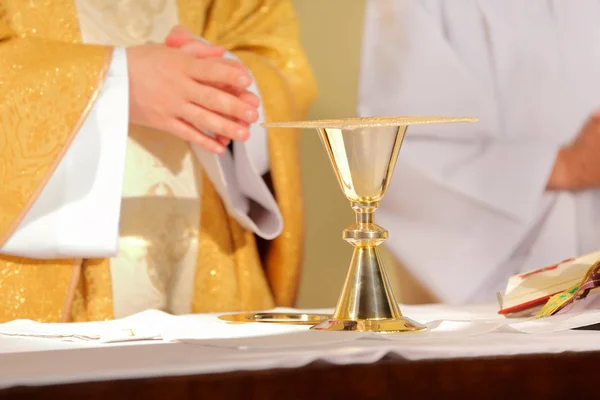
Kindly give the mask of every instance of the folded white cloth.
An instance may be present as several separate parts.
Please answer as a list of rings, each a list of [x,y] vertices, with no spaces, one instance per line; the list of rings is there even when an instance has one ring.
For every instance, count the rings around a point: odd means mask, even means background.
[[[129,341],[161,339],[161,324],[174,317],[159,311],[152,310],[143,313],[137,314],[127,318],[108,321],[73,323],[41,323],[29,320],[16,320],[0,325],[0,336],[20,337],[34,339],[47,339],[74,342],[87,342],[110,343]]]

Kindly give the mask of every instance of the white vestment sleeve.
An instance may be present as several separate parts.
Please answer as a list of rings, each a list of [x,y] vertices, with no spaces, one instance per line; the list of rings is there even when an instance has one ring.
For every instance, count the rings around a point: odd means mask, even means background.
[[[526,223],[532,220],[541,201],[561,143],[536,136],[537,132],[521,132],[523,126],[504,126],[498,115],[499,107],[495,99],[499,96],[510,96],[510,93],[497,93],[494,60],[482,63],[479,58],[469,66],[462,61],[471,52],[488,53],[490,44],[485,41],[484,26],[477,26],[481,21],[481,16],[468,16],[475,8],[461,6],[470,3],[461,1],[448,7],[448,2],[440,2],[446,7],[434,7],[437,1],[383,1],[369,0],[367,6],[360,81],[359,110],[360,116],[403,115],[441,115],[478,117],[480,121],[473,124],[410,126],[403,146],[401,159],[415,167],[423,176],[444,187],[468,197],[478,203],[519,222]],[[466,24],[453,31],[444,30],[444,25],[437,20],[440,8],[447,13],[462,13],[459,19]],[[519,108],[524,115],[522,119],[533,119],[529,113],[534,113],[525,106]],[[468,40],[458,37],[455,44],[448,35],[472,35]],[[531,105],[537,99],[520,100]],[[433,13],[427,10],[426,4],[432,4]]]
[[[124,48],[116,48],[108,72],[98,98],[69,148],[37,200],[13,234],[0,250],[1,254],[45,259],[62,258],[96,258],[113,256],[117,253],[121,197],[124,172],[128,131],[128,76],[126,52]]]
[[[536,65],[520,65],[511,45],[494,36],[497,31],[497,17],[492,10],[478,8],[478,4],[507,3],[499,2],[424,0],[399,1],[389,0],[368,0],[362,51],[358,112],[361,116],[404,115],[477,116],[481,121],[471,124],[426,125],[409,127],[391,184],[378,212],[380,221],[391,233],[387,244],[403,264],[442,301],[459,304],[468,301],[490,281],[505,282],[502,273],[510,274],[512,267],[500,268],[509,261],[515,263],[515,253],[528,236],[537,229],[555,199],[555,195],[544,191],[562,140],[547,133],[557,131],[573,131],[573,127],[557,126],[556,119],[541,115],[539,110],[556,110],[556,107],[530,107],[556,100],[556,95],[540,89],[515,96],[511,89],[519,86],[520,68],[534,69]],[[535,75],[539,82],[527,83],[542,88],[556,88],[547,81],[556,76],[541,68]],[[548,50],[540,46],[535,49],[540,52]]]
[[[233,156],[227,152],[221,155],[216,155],[194,146],[196,154],[204,169],[222,200],[229,214],[233,216],[244,228],[253,232],[260,237],[269,240],[276,238],[281,232],[283,228],[283,220],[275,198],[262,177],[269,171],[269,155],[266,129],[259,125],[265,121],[265,114],[261,95],[255,79],[248,89],[262,100],[258,110],[259,120],[250,126],[250,138],[245,142],[234,142],[233,149]],[[227,53],[226,58],[240,60],[231,53]]]

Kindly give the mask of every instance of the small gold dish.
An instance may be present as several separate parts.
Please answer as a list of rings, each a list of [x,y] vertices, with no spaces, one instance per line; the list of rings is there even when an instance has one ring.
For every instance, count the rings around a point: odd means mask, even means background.
[[[257,322],[268,323],[286,324],[307,325],[316,325],[331,318],[331,315],[325,314],[288,313],[277,313],[262,312],[258,313],[241,313],[220,315],[219,319],[230,322],[247,323]]]

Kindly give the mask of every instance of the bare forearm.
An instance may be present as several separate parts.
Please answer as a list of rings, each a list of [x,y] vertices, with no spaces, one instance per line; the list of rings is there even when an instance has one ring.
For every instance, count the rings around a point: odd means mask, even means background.
[[[558,153],[552,172],[547,184],[546,190],[565,190],[574,191],[587,189],[596,187],[600,187],[600,157],[587,157],[579,152],[574,147],[568,146],[562,148]]]
[[[558,153],[550,176],[547,183],[546,190],[550,191],[553,190],[564,190],[568,186],[567,167],[566,167],[568,155],[566,153],[569,151],[563,147]]]

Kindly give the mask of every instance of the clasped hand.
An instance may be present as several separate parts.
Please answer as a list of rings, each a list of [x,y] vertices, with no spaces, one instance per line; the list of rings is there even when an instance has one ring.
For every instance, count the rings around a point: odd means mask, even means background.
[[[247,90],[252,82],[252,77],[242,63],[224,58],[225,49],[196,40],[190,32],[179,26],[171,31],[164,44],[149,44],[127,48],[129,74],[130,122],[167,132],[214,153],[223,153],[230,140],[246,141],[249,136],[249,126],[258,119],[259,98]],[[205,130],[214,133],[214,138],[207,136]]]

